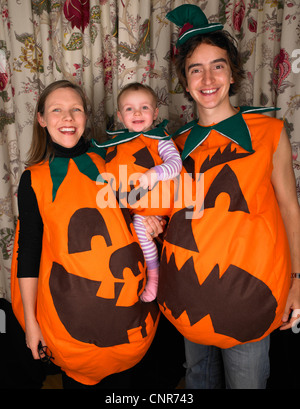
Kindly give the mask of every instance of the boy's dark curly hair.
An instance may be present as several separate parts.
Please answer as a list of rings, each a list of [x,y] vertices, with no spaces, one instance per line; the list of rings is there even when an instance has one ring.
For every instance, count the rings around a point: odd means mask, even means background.
[[[234,83],[230,85],[229,96],[236,95],[242,81],[245,77],[245,72],[243,68],[240,54],[237,48],[237,42],[227,31],[223,30],[216,32],[208,33],[195,36],[191,38],[179,47],[178,53],[175,58],[175,64],[176,70],[180,83],[184,90],[185,95],[189,101],[194,101],[187,90],[186,92],[187,83],[185,67],[187,58],[189,58],[198,46],[203,43],[216,46],[227,51],[229,61],[232,72]]]

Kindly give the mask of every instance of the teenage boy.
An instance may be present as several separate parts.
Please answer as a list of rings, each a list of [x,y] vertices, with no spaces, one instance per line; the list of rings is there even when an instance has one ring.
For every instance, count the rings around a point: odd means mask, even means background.
[[[186,359],[186,388],[265,388],[269,373],[269,334],[280,325],[282,329],[290,328],[297,318],[300,306],[300,213],[292,164],[290,144],[282,121],[261,114],[267,108],[235,107],[230,103],[230,96],[236,93],[243,77],[239,54],[233,39],[218,23],[209,23],[199,7],[191,5],[183,5],[168,13],[167,18],[181,28],[177,44],[176,67],[178,76],[188,98],[195,101],[199,119],[179,130],[175,142],[182,153],[183,166],[196,184],[199,173],[204,174],[204,210],[202,218],[185,219],[182,209],[173,209],[168,227],[161,259],[158,301],[163,312],[185,337]],[[294,311],[290,320],[288,315]]]

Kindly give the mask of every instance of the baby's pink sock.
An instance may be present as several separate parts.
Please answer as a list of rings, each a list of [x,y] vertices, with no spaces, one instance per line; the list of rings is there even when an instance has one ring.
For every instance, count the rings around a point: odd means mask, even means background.
[[[154,300],[156,298],[157,294],[158,282],[159,274],[159,270],[157,267],[156,269],[148,270],[147,273],[147,282],[144,290],[140,297],[141,300],[145,302],[150,302]]]

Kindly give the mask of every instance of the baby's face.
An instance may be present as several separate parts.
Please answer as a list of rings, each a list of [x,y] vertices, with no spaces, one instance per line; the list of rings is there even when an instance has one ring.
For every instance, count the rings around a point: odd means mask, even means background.
[[[130,132],[145,132],[151,129],[153,122],[157,119],[158,113],[158,109],[156,106],[153,96],[149,92],[142,90],[127,90],[121,97],[119,101],[119,105],[118,118]]]

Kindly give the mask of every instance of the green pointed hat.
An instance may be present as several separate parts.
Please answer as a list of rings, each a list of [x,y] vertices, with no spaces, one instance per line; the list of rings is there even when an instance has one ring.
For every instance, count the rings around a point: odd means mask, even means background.
[[[223,29],[223,25],[219,23],[209,23],[205,15],[199,6],[193,5],[188,4],[186,5],[182,5],[167,13],[166,18],[181,28],[176,46],[178,48],[187,41],[187,40],[196,35],[201,34],[217,31]]]

